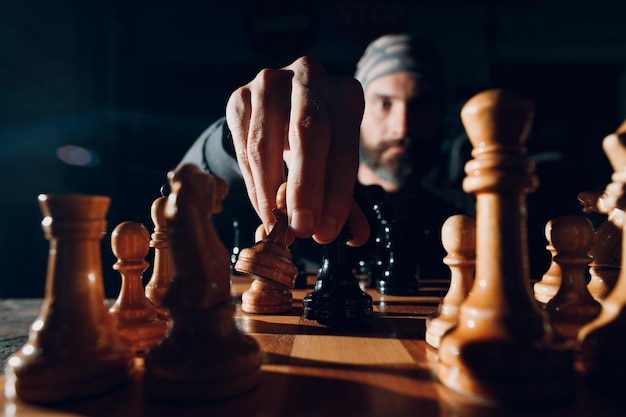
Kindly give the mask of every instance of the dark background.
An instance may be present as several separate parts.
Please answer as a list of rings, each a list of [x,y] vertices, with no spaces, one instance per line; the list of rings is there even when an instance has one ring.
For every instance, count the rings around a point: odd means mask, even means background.
[[[528,142],[529,156],[536,160],[542,188],[529,197],[531,217],[539,224],[561,214],[580,211],[576,196],[579,191],[604,188],[612,174],[601,148],[601,138],[614,131],[624,118],[626,102],[626,32],[623,28],[624,1],[591,1],[381,0],[299,1],[85,0],[0,0],[0,168],[4,186],[0,196],[0,297],[42,297],[49,249],[40,226],[42,216],[36,201],[39,193],[66,192],[109,195],[113,201],[107,217],[110,231],[123,220],[141,221],[152,232],[149,210],[169,169],[173,168],[196,137],[213,121],[223,115],[228,94],[264,67],[281,67],[304,53],[318,58],[330,72],[350,74],[368,41],[385,32],[409,31],[440,46],[449,69],[450,101],[448,148],[462,132],[458,116],[462,103],[476,91],[491,86],[506,87],[528,95],[536,104],[535,123]],[[84,147],[98,156],[88,167],[63,163],[56,151],[66,145]],[[120,277],[110,268],[114,261],[107,236],[103,241],[103,269],[108,296],[116,296]]]

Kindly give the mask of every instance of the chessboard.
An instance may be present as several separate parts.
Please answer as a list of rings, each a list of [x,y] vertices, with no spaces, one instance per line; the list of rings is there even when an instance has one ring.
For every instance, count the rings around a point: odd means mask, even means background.
[[[447,289],[447,281],[422,279],[419,296],[384,296],[371,289],[364,289],[373,298],[374,314],[361,328],[349,330],[334,329],[304,318],[302,314],[302,299],[313,289],[309,278],[309,288],[293,289],[293,307],[289,312],[280,314],[251,314],[241,311],[241,294],[250,287],[251,280],[244,276],[232,276],[232,300],[236,307],[235,320],[239,329],[258,341],[262,353],[261,382],[250,391],[225,399],[196,404],[173,404],[145,398],[141,381],[143,369],[141,359],[137,359],[132,383],[97,397],[48,406],[33,405],[0,397],[0,408],[6,416],[19,417],[102,416],[130,417],[143,416],[301,416],[401,416],[417,415],[430,417],[451,416],[503,416],[502,409],[483,400],[457,393],[438,383],[435,374],[437,352],[424,341],[426,319],[435,312]],[[506,409],[506,416],[624,416],[625,407],[587,389],[581,382],[575,399],[567,403],[544,408],[528,404],[529,410]],[[0,304],[3,314],[17,315],[20,304],[24,305],[27,312],[21,323],[34,319],[36,300],[2,300]],[[0,385],[4,385],[5,376],[0,376]],[[29,329],[25,326],[21,334],[26,335]]]
[[[118,261],[112,266],[123,278],[118,299],[105,301],[101,273],[100,242],[110,199],[105,196],[40,194],[44,234],[51,244],[44,300],[0,300],[0,341],[12,343],[1,381],[0,407],[6,416],[297,416],[546,416],[626,416],[621,390],[626,380],[625,332],[626,280],[623,274],[623,212],[626,207],[626,123],[605,138],[602,145],[615,171],[604,192],[584,195],[585,209],[608,214],[606,222],[594,230],[590,221],[580,216],[561,216],[545,224],[547,247],[552,257],[550,269],[537,281],[529,278],[524,196],[538,185],[523,145],[533,114],[532,102],[514,93],[494,89],[477,95],[465,105],[461,115],[476,152],[466,166],[465,191],[476,195],[476,219],[458,214],[447,219],[440,231],[451,279],[437,281],[409,272],[396,277],[386,268],[382,277],[413,281],[417,290],[402,294],[380,291],[370,273],[365,281],[345,259],[348,230],[342,231],[336,240],[325,245],[321,268],[296,286],[302,273],[292,261],[288,244],[288,220],[284,186],[277,193],[274,225],[267,235],[261,226],[254,246],[241,251],[235,263],[215,230],[210,216],[221,211],[227,183],[187,163],[168,173],[171,192],[152,203],[154,234],[132,220],[115,226],[110,236],[111,248]],[[153,274],[144,288],[142,277],[150,247],[154,249]]]

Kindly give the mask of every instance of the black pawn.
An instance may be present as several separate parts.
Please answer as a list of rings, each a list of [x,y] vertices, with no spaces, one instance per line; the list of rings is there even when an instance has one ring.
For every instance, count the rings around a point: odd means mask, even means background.
[[[337,239],[324,247],[323,261],[316,280],[313,292],[303,298],[304,318],[316,321],[327,326],[344,326],[361,320],[370,318],[373,314],[372,298],[361,290],[357,279],[352,270],[351,264],[345,255],[346,242],[351,237],[345,226]]]

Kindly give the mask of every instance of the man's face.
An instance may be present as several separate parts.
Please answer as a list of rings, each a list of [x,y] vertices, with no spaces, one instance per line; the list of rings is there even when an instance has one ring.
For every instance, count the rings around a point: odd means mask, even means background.
[[[443,112],[441,100],[432,85],[410,73],[399,72],[380,77],[372,81],[365,89],[365,108],[361,126],[361,137],[360,152],[361,162],[370,167],[380,179],[399,187],[404,186],[414,178],[422,176],[431,169],[436,160],[441,132]]]

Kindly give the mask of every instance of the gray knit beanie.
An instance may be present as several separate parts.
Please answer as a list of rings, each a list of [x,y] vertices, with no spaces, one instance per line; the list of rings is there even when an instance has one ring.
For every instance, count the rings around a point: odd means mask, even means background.
[[[373,80],[382,76],[398,72],[409,72],[432,83],[438,89],[441,94],[445,94],[445,70],[442,57],[437,50],[430,45],[419,41],[408,34],[389,34],[378,38],[369,44],[357,65],[355,77],[362,84],[363,90]]]

